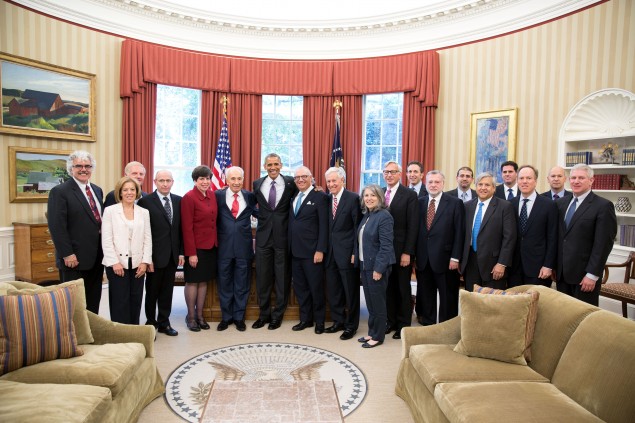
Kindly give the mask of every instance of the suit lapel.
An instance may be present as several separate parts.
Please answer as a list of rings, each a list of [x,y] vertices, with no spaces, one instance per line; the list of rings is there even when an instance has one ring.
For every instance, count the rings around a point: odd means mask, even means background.
[[[573,215],[570,223],[566,229],[566,233],[568,233],[570,229],[574,227],[577,221],[583,216],[586,211],[590,208],[595,196],[595,194],[591,192],[580,205],[578,205]],[[565,210],[565,217],[566,215],[566,208]]]
[[[161,212],[168,224],[172,224],[171,223],[165,210],[164,204],[161,199],[158,192],[154,191],[152,201],[154,202],[155,206],[159,208]],[[173,211],[173,220],[174,218],[174,207],[172,207]],[[171,203],[174,204],[173,200]]]
[[[492,197],[492,199],[490,202],[489,206],[488,206],[484,216],[482,218],[481,225],[479,230],[479,234],[483,229],[484,227],[487,223],[492,215],[493,215],[496,208],[498,204],[498,199],[496,197]],[[501,200],[502,201],[508,201],[506,200]]]
[[[95,218],[87,198],[82,192],[81,188],[79,186],[74,180],[70,180],[71,186],[74,194],[86,212],[95,224],[99,224]],[[102,208],[102,215],[103,213],[103,206]]]

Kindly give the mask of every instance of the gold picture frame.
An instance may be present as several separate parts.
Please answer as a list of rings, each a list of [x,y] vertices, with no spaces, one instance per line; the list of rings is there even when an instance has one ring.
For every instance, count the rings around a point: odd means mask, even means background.
[[[55,186],[62,183],[70,178],[66,170],[66,161],[73,151],[10,146],[8,155],[9,163],[9,195],[11,203],[42,203],[48,201],[48,193]]]
[[[470,143],[471,147],[470,162],[475,176],[483,172],[491,172],[495,177],[496,181],[501,181],[501,174],[500,165],[507,160],[515,160],[518,108],[499,110],[485,112],[471,113],[470,128]]]
[[[95,84],[95,75],[0,52],[0,86],[2,93],[2,115],[0,119],[0,133],[60,139],[92,142],[96,141]]]

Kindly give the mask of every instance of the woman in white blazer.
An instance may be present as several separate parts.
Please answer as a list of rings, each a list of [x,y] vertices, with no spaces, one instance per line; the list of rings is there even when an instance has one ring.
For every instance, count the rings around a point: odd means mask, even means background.
[[[102,247],[104,254],[103,262],[109,282],[109,298],[111,321],[128,324],[139,324],[139,319],[143,294],[144,278],[148,266],[152,261],[152,243],[150,219],[148,210],[136,205],[134,201],[141,197],[141,188],[135,180],[129,177],[123,177],[116,184],[114,194],[117,204],[105,208],[102,220]]]

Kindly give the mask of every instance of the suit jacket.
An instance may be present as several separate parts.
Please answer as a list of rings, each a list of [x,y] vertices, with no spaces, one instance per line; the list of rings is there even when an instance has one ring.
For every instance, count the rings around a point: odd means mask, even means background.
[[[551,190],[549,190],[545,192],[540,195],[547,197],[553,201],[551,193]],[[565,188],[563,195],[563,197],[570,196],[573,194],[569,191],[568,192]]]
[[[104,256],[102,263],[105,266],[110,267],[118,263],[122,264],[127,270],[129,258],[132,258],[132,269],[137,268],[141,263],[152,264],[152,240],[150,218],[149,211],[134,204],[134,215],[132,237],[129,236],[129,230],[127,224],[127,220],[124,214],[123,205],[120,203],[105,209],[102,221],[102,245]]]
[[[447,191],[444,193],[451,196],[459,198],[458,188],[455,188],[455,189]],[[477,194],[475,190],[474,189],[470,189],[471,193],[471,199],[477,198]]]
[[[505,200],[507,199],[507,188],[504,183],[497,186],[495,192],[495,197]],[[520,192],[518,189],[516,192],[516,196],[518,196]]]
[[[508,275],[512,263],[517,235],[516,220],[512,203],[493,196],[482,219],[477,241],[477,255],[479,268],[482,280],[492,280],[491,271],[498,262],[506,266],[506,275]],[[471,245],[473,223],[479,199],[477,198],[465,204],[466,212],[466,226],[463,253],[464,260],[461,264],[461,272],[464,274]]]
[[[554,270],[557,263],[558,210],[555,202],[541,195],[537,195],[529,216],[525,233],[521,228],[519,218],[517,225],[517,237],[516,248],[512,272],[522,280],[523,276],[537,278],[540,272],[541,267],[546,267]],[[519,216],[522,200],[520,195],[511,200],[515,215]]]
[[[267,177],[263,177],[253,182],[253,192],[256,198],[258,205],[258,223],[256,233],[256,246],[264,246],[269,238],[273,236],[273,240],[275,248],[288,248],[288,226],[289,212],[292,200],[298,192],[297,188],[292,177],[284,176],[285,186],[282,196],[275,209],[271,209],[268,203],[268,199],[264,196],[260,190],[263,183]]]
[[[112,205],[117,204],[114,194],[114,190],[112,191],[111,191],[107,194],[103,205],[104,209]],[[143,197],[148,195],[147,193],[142,191],[141,196]]]
[[[465,233],[465,207],[459,198],[444,194],[436,205],[436,212],[429,230],[426,226],[429,202],[429,196],[419,199],[419,227],[416,254],[417,262],[421,269],[429,262],[433,273],[443,273],[448,270],[448,266],[451,258],[455,258],[460,262],[462,258]]]
[[[153,250],[152,257],[152,262],[156,268],[163,268],[167,267],[171,257],[175,264],[178,264],[179,255],[183,255],[183,247],[181,233],[181,196],[170,193],[170,199],[172,210],[172,222],[170,222],[164,207],[164,202],[158,191],[152,193],[139,199],[138,204],[139,206],[148,210],[150,217]]]
[[[325,253],[328,245],[328,211],[327,194],[311,190],[306,196],[298,211],[296,216],[292,206],[289,210],[289,222],[288,226],[289,238],[289,247],[293,257],[306,259],[313,258],[316,252],[320,252]]]
[[[339,201],[335,217],[332,212],[333,195],[329,193],[328,202],[329,241],[328,243],[325,263],[329,264],[333,259],[339,269],[345,269],[351,266],[351,258],[353,254],[355,238],[358,226],[362,216],[359,196],[351,191],[344,189]]]
[[[85,195],[75,180],[71,178],[62,184],[55,186],[49,193],[47,212],[49,229],[54,243],[57,259],[61,261],[65,257],[75,254],[79,262],[78,270],[87,270],[92,269],[96,262],[101,262],[103,255],[101,244],[101,224],[95,219]],[[100,187],[91,183],[91,187],[95,194],[95,202],[102,207],[103,193]]]
[[[428,195],[428,193],[424,183],[422,183],[420,190],[417,194],[418,199],[419,198],[422,198]],[[405,187],[410,190],[412,190],[409,186]]]
[[[400,258],[403,253],[414,256],[416,251],[416,243],[419,226],[418,203],[418,198],[415,192],[400,184],[399,188],[392,198],[388,209],[393,218],[394,224],[394,252],[396,257]]]
[[[251,260],[254,256],[252,231],[251,226],[251,218],[256,212],[256,198],[254,194],[248,191],[243,189],[241,193],[246,203],[245,209],[235,218],[227,204],[226,197],[226,190],[219,190],[215,191],[218,207],[217,230],[219,247],[218,252],[218,256],[219,260],[225,258],[235,258]]]
[[[356,233],[354,247],[355,265],[359,267],[360,261],[359,231],[364,227],[364,231],[362,235],[363,271],[375,271],[379,273],[385,274],[396,261],[396,255],[393,248],[393,233],[394,223],[391,215],[386,209],[370,212],[363,216]]]
[[[566,275],[566,282],[578,285],[587,273],[600,277],[603,275],[604,266],[613,247],[614,240],[617,230],[617,222],[613,203],[597,195],[591,191],[582,203],[578,205],[568,228],[565,227],[564,221],[567,209],[572,199],[571,197],[565,197],[556,201],[559,212],[558,261],[558,280],[562,280],[562,274]]]

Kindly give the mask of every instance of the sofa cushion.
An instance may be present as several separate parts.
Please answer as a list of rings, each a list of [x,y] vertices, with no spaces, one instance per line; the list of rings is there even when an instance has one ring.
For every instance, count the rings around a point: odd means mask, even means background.
[[[428,389],[432,394],[437,383],[453,382],[523,381],[548,382],[543,376],[526,366],[521,366],[494,360],[466,356],[453,351],[454,345],[422,344],[411,347],[409,356],[410,362]]]
[[[5,295],[8,291],[9,290],[14,289],[14,286],[6,282],[0,282],[0,296]]]
[[[94,342],[87,315],[84,282],[82,278],[75,280],[56,285],[42,287],[17,289],[12,286],[13,289],[7,290],[7,295],[11,295],[34,294],[44,292],[49,292],[60,287],[75,286],[74,295],[74,307],[73,320],[78,344],[86,344]]]
[[[143,345],[138,343],[122,343],[120,344],[90,345],[83,346],[85,355],[65,360],[57,360],[26,367],[2,376],[0,380],[9,380],[26,383],[40,383],[81,384],[105,387],[110,389],[113,400],[125,387],[145,358],[145,349]]]
[[[583,320],[571,337],[564,351],[552,378],[552,382],[557,388],[597,416],[606,421],[615,422],[632,422],[635,418],[635,401],[633,397],[635,390],[635,322],[614,313],[602,310],[591,314]]]
[[[73,422],[94,423],[103,422],[102,417],[112,405],[110,392],[107,388],[82,385],[36,384],[26,384],[0,380],[0,415],[5,422],[51,423],[56,422],[62,423]]]
[[[485,382],[483,383],[444,383],[437,385],[434,394],[435,400],[449,421],[455,423],[488,423],[494,421],[515,423],[532,422],[601,422],[601,420],[561,392],[554,385],[547,383],[521,382]]]
[[[78,347],[72,319],[73,311],[73,292],[76,286],[68,286],[33,295],[0,296],[0,376],[26,366],[52,360],[81,356],[84,352]]]
[[[455,347],[456,352],[470,356],[493,359],[510,363],[527,365],[524,353],[527,347],[526,340],[526,334],[532,301],[532,297],[528,295],[484,295],[461,290],[460,295],[461,323],[461,339]]]

